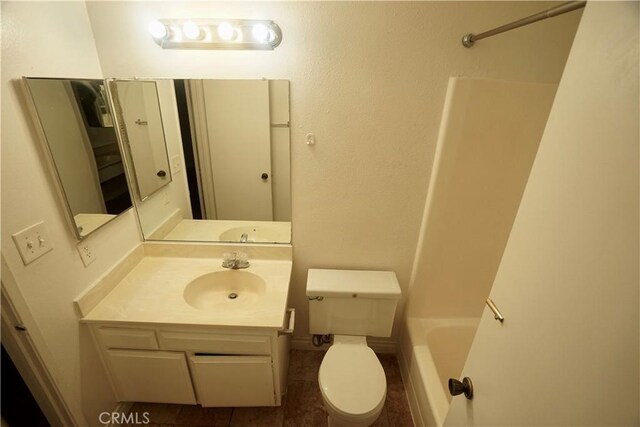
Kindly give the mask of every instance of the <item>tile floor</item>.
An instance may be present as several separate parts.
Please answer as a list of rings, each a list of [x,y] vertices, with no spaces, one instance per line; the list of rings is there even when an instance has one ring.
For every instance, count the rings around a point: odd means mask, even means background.
[[[324,352],[320,351],[312,351],[292,350],[288,375],[288,392],[283,405],[278,407],[238,408],[203,408],[199,406],[164,404],[135,403],[130,412],[141,414],[148,411],[151,423],[147,427],[270,427],[274,426],[283,427],[317,427],[327,426],[327,416],[322,405],[322,398],[317,382],[317,374]],[[387,379],[387,396],[384,408],[374,427],[413,427],[406,394],[395,355],[379,354]]]

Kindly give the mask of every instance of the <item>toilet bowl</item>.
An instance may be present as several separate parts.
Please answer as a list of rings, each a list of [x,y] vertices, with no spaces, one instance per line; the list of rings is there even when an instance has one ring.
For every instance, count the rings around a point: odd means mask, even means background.
[[[318,376],[319,383],[330,427],[361,427],[369,426],[377,420],[383,408],[386,396],[386,378],[383,368],[373,350],[367,346],[366,337],[362,336],[353,336],[335,335],[333,344],[328,350],[322,361]]]

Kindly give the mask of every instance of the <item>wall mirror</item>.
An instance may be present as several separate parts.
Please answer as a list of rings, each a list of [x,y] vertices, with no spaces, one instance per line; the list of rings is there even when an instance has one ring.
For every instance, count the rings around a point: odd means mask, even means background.
[[[171,182],[167,152],[156,82],[152,81],[126,80],[109,80],[110,89],[114,96],[114,106],[118,114],[120,131],[123,144],[127,149],[130,156],[130,178],[135,187],[139,199],[144,200],[161,188]]]
[[[43,137],[45,151],[52,167],[54,178],[58,184],[73,231],[78,239],[82,239],[115,218],[132,206],[121,153],[114,127],[113,117],[109,108],[104,82],[100,80],[81,79],[33,78],[24,77],[23,81],[34,120]]]
[[[187,80],[155,80],[157,98],[153,108],[161,117],[156,121],[162,127],[166,151],[168,162],[169,183],[144,197],[139,193],[135,199],[140,224],[146,240],[252,243],[291,243],[291,206],[289,108],[289,80]],[[135,127],[144,98],[142,85],[150,81],[128,81],[127,92],[120,86],[123,81],[113,80],[110,85],[112,95],[120,130],[125,133],[128,170],[133,181],[138,181],[139,170],[156,171],[164,165],[152,168],[144,163],[155,157],[151,154],[138,156],[128,128]],[[150,129],[151,121],[147,115],[145,129]],[[139,100],[128,100],[128,95]]]

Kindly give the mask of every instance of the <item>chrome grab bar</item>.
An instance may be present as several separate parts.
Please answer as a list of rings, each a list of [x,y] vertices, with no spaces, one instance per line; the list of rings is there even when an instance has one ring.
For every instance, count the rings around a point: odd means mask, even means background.
[[[486,303],[492,311],[496,320],[502,322],[504,321],[504,317],[493,301],[489,298],[486,301]]]

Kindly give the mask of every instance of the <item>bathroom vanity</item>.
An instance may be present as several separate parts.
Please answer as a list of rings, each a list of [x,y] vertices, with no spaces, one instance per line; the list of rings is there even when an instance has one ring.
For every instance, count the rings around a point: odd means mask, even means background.
[[[231,251],[233,247],[221,245],[206,246],[145,244],[121,264],[130,264],[132,268],[118,267],[77,300],[78,309],[84,313],[81,322],[88,325],[118,401],[199,404],[208,407],[254,406],[280,406],[285,391],[290,337],[294,327],[295,312],[286,308],[291,270],[290,247],[271,248],[278,254],[274,255],[266,248],[241,248],[249,253],[249,268],[238,270],[223,268],[221,251]]]

